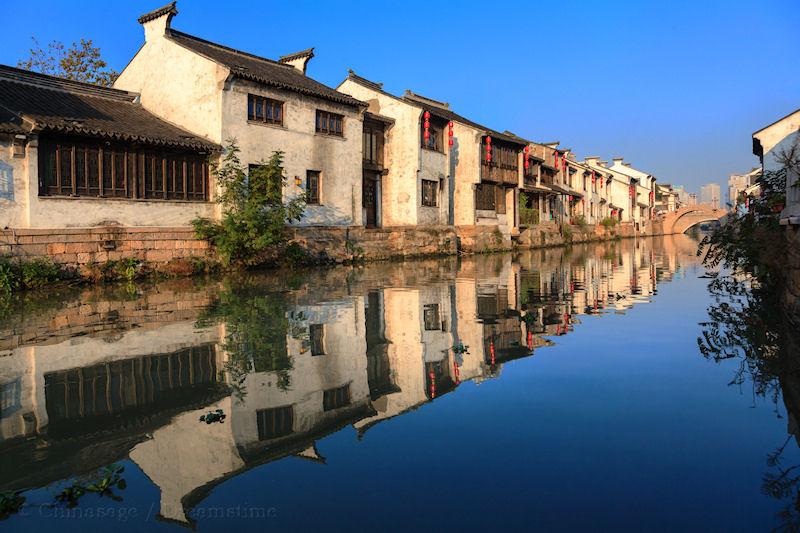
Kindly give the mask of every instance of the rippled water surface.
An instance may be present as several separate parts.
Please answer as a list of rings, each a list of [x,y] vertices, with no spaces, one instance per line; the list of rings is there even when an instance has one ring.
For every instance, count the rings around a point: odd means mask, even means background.
[[[785,526],[795,497],[769,488],[764,480],[799,463],[793,415],[778,386],[774,394],[758,394],[749,378],[732,384],[742,366],[736,359],[713,362],[697,349],[713,299],[691,237],[678,236],[505,254],[250,275],[241,278],[170,281],[147,287],[122,286],[56,290],[0,309],[0,511],[8,516],[0,528],[14,530],[156,529],[178,531],[181,525],[201,530],[440,530],[453,528],[575,530],[767,530]]]

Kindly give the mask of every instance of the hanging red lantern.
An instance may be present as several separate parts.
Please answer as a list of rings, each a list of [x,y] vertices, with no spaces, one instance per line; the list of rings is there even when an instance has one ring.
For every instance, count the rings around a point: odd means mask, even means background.
[[[424,117],[426,121],[429,120],[430,116],[430,112],[426,111],[424,113]]]

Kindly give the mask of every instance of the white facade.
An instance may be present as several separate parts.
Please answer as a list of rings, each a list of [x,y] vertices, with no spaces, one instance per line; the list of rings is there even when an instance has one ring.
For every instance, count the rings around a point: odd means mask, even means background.
[[[760,159],[763,172],[774,171],[786,167],[787,172],[786,205],[781,214],[781,223],[795,225],[800,224],[800,187],[796,186],[800,178],[800,108],[774,123],[761,129],[753,134],[753,151]]]

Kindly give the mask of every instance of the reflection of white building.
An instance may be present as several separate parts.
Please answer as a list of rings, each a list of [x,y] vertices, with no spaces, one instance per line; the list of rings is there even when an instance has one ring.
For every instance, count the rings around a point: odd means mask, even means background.
[[[452,313],[451,284],[437,283],[415,288],[385,288],[372,294],[369,301],[368,320],[380,325],[371,337],[379,340],[377,345],[385,355],[390,383],[378,389],[372,386],[375,414],[355,423],[354,427],[362,432],[375,423],[401,414],[452,389],[457,384],[452,365],[451,349],[454,343],[452,331],[456,326]]]
[[[215,406],[182,415],[154,433],[152,438],[136,446],[130,453],[131,458],[161,490],[161,515],[171,520],[186,521],[184,505],[190,505],[202,494],[207,486],[255,463],[293,454],[316,458],[313,443],[316,438],[371,413],[367,368],[364,301],[361,297],[315,305],[292,306],[285,344],[293,366],[288,372],[288,384],[283,382],[279,371],[257,371],[247,374],[242,385],[243,394],[224,399],[219,405],[229,416],[224,424],[198,425],[198,416]]]

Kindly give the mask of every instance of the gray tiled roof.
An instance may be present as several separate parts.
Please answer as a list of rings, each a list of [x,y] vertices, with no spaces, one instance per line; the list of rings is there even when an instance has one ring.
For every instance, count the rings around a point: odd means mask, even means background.
[[[54,132],[93,136],[134,142],[208,150],[218,148],[215,144],[167,122],[144,109],[138,102],[136,93],[63,79],[6,66],[0,64],[0,131],[23,133]]]
[[[168,37],[175,42],[213,61],[228,67],[236,77],[246,79],[282,89],[288,90],[334,102],[355,107],[366,106],[363,102],[335,90],[305,75],[292,66],[244,52],[186,34],[170,28]]]

